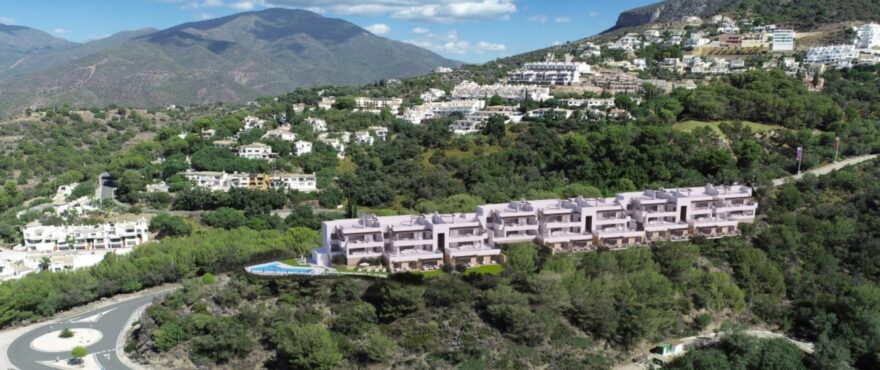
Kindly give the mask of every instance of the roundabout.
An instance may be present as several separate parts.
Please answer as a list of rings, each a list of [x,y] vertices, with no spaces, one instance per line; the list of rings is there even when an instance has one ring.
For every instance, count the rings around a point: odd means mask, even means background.
[[[30,348],[39,352],[52,353],[69,353],[75,346],[88,347],[97,343],[103,338],[102,332],[98,330],[89,328],[75,328],[71,329],[74,335],[69,338],[61,338],[61,334],[63,330],[57,330],[39,336],[31,341]]]

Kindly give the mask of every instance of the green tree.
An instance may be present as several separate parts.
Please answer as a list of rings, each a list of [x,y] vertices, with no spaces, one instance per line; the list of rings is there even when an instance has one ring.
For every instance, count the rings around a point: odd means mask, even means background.
[[[73,359],[80,360],[80,361],[88,355],[88,351],[85,347],[79,346],[75,346],[71,351],[71,356]]]
[[[292,369],[334,369],[339,364],[343,357],[329,331],[320,324],[311,324],[301,325],[293,323],[285,323],[277,325],[273,338],[277,349],[282,358],[286,358]]]
[[[170,214],[162,213],[157,215],[150,220],[149,229],[152,232],[157,233],[157,237],[161,238],[169,236],[184,236],[188,235],[192,232],[192,228],[182,217],[169,215]]]
[[[242,211],[230,208],[224,207],[213,211],[205,213],[203,217],[203,222],[209,226],[227,229],[234,229],[246,225],[248,220]]]
[[[367,358],[372,362],[383,363],[388,362],[393,356],[395,352],[396,346],[395,342],[379,331],[373,331],[367,338],[363,346],[363,350]]]

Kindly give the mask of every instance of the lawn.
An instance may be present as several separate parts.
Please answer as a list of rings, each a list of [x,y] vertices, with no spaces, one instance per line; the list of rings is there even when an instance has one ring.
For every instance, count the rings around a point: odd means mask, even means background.
[[[705,121],[690,120],[677,123],[672,126],[674,129],[686,132],[691,132],[701,127],[709,127],[722,136],[723,134],[719,127],[720,124],[725,122],[733,124],[733,121]],[[780,126],[757,123],[748,121],[741,121],[743,125],[751,128],[755,132],[761,133],[776,130],[785,129]]]
[[[465,270],[464,275],[476,274],[479,273],[491,275],[499,275],[504,269],[502,265],[495,264],[491,265],[485,265],[476,267],[472,267]]]

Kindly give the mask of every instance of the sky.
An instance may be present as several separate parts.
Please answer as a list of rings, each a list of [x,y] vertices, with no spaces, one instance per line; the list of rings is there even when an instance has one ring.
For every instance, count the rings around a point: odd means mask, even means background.
[[[656,0],[362,0],[0,0],[0,23],[21,25],[39,29],[65,39],[80,42],[104,38],[117,32],[151,27],[162,29],[183,23],[219,17],[245,11],[251,11],[274,7],[299,8],[317,12],[325,16],[344,19],[367,29],[380,36],[421,46],[449,58],[472,63],[483,62],[593,35],[612,26],[621,11],[652,3]]]

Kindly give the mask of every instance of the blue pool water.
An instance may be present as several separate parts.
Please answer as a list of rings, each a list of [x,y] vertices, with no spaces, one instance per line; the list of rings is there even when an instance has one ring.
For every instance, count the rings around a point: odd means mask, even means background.
[[[311,275],[315,273],[314,269],[307,267],[299,267],[291,266],[278,262],[272,262],[266,264],[249,267],[247,270],[252,273],[258,274],[287,275]]]

